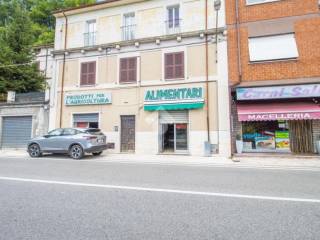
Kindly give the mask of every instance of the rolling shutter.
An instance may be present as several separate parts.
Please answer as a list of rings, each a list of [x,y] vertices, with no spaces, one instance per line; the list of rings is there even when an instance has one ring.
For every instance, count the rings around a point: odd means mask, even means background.
[[[25,116],[21,117],[3,117],[2,126],[2,147],[5,148],[25,148],[27,143],[31,138],[32,134],[32,116]]]
[[[119,78],[120,83],[133,83],[137,82],[137,58],[135,57],[131,57],[133,58],[124,58],[120,59],[120,80]]]
[[[80,84],[83,85],[94,85],[96,81],[96,62],[88,62],[86,63],[82,63],[81,66],[81,75]]]
[[[160,124],[166,124],[183,123],[187,123],[189,122],[188,118],[189,119],[188,111],[160,111],[159,114],[159,120]]]
[[[74,123],[81,122],[99,122],[99,115],[98,113],[94,113],[92,114],[74,114],[73,117],[73,121]]]

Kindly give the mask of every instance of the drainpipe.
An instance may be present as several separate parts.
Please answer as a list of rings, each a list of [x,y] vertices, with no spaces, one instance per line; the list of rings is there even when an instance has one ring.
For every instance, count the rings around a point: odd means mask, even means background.
[[[238,81],[238,85],[242,80],[242,72],[241,55],[241,47],[240,30],[240,26],[239,11],[239,0],[236,0],[235,8],[236,12],[236,22],[237,40],[237,51],[238,59],[237,57],[238,69],[238,74],[239,78]]]
[[[209,108],[210,104],[209,106],[209,58],[208,39],[208,0],[205,0],[205,39],[206,63],[206,88],[207,106],[206,118],[207,122],[207,140],[210,145],[211,140],[210,137],[210,123]]]
[[[60,96],[60,109],[59,128],[63,127],[62,126],[62,122],[63,116],[62,118],[63,110],[63,96],[64,90],[65,72],[65,66],[66,56],[65,52],[67,48],[67,42],[68,24],[68,19],[64,12],[62,12],[63,15],[65,19],[65,27],[64,50],[63,62],[62,71],[61,91]]]

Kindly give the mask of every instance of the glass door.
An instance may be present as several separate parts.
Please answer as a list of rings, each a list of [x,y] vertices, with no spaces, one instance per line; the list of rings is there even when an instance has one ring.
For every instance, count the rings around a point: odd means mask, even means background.
[[[184,123],[182,124],[175,124],[175,151],[187,151],[188,149],[188,124]]]
[[[161,130],[160,139],[159,139],[161,143],[159,147],[161,152],[167,153],[184,152],[188,151],[188,124],[183,123],[181,124],[161,124]]]

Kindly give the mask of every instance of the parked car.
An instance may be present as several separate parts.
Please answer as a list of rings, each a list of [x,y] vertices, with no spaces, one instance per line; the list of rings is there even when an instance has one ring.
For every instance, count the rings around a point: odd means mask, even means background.
[[[95,129],[89,128],[85,129],[75,128],[59,128],[51,131],[46,135],[32,139],[28,142],[27,149],[28,152],[31,157],[41,157],[43,153],[63,153],[67,154],[74,159],[80,159],[87,153],[91,153],[96,156],[101,155],[103,151],[107,149],[106,136],[102,133],[100,129]]]

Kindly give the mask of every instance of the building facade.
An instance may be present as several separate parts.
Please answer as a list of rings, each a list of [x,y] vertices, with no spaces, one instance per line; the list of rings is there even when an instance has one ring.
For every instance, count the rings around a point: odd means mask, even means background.
[[[320,16],[318,0],[226,0],[226,10],[228,30],[228,46],[229,76],[230,86],[232,90],[232,113],[233,151],[237,150],[235,144],[237,137],[242,140],[243,152],[279,152],[303,154],[311,154],[316,152],[315,144],[319,140],[320,110],[319,100],[320,96]]]
[[[7,97],[7,101],[0,102],[0,148],[5,149],[10,148],[17,149],[21,148],[26,150],[26,145],[29,140],[34,137],[46,134],[48,130],[49,110],[49,105],[47,101],[45,101],[45,92],[34,92],[17,94],[14,92],[8,92]]]
[[[54,56],[54,81],[55,93],[52,99],[53,107],[49,117],[56,120],[50,123],[50,128],[69,127],[98,127],[107,135],[109,151],[114,153],[173,154],[207,155],[216,154],[230,157],[230,135],[227,55],[227,44],[225,36],[225,10],[224,3],[204,0],[189,1],[155,0],[150,1],[136,0],[114,0],[99,2],[95,4],[56,12],[56,30]]]

